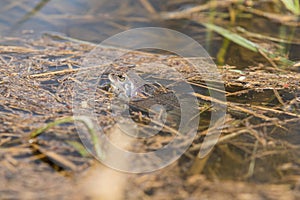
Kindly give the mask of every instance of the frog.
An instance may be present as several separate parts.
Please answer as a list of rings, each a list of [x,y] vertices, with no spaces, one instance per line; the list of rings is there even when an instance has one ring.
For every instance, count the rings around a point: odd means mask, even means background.
[[[151,83],[144,80],[137,74],[134,72],[130,71],[126,73],[112,73],[108,74],[108,78],[111,83],[110,92],[114,93],[115,97],[118,97],[117,100],[114,105],[117,105],[119,111],[127,113],[125,110],[128,110],[131,117],[135,122],[147,124],[151,123],[151,120],[154,120],[161,123],[161,124],[165,124],[164,121],[167,120],[169,124],[170,122],[176,120],[178,121],[178,116],[180,119],[180,105],[175,93],[166,87],[157,82]],[[167,116],[174,117],[171,121]],[[175,115],[171,113],[174,111]]]
[[[155,96],[156,95],[163,92],[166,92],[167,90],[165,87],[158,83],[149,83],[145,81],[138,75],[134,72],[130,71],[126,73],[117,74],[119,73],[110,73],[108,76],[109,81],[111,82],[111,86],[110,91],[114,93],[120,98],[126,100],[130,100],[128,99],[135,101]]]
[[[128,102],[132,108],[137,108],[134,110],[140,110],[144,111],[149,109],[152,105],[157,104],[162,105],[169,110],[174,107],[179,107],[179,103],[174,93],[167,88],[160,84],[156,82],[150,83],[144,80],[138,75],[134,72],[130,71],[129,72],[120,74],[116,73],[110,73],[108,76],[109,81],[111,82],[111,86],[110,91],[114,93],[119,99],[124,100]]]

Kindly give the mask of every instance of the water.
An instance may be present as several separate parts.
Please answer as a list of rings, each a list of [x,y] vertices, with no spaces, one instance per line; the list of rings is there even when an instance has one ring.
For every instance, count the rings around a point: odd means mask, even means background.
[[[132,28],[153,26],[162,27],[173,29],[189,35],[200,43],[209,52],[211,56],[217,58],[224,46],[225,40],[216,34],[213,34],[197,23],[190,20],[164,20],[157,14],[164,11],[184,10],[191,7],[198,3],[204,3],[204,1],[193,1],[189,0],[181,1],[163,1],[153,0],[149,1],[152,7],[149,8],[140,1],[132,0],[123,0],[121,4],[119,0],[67,0],[63,1],[55,0],[22,0],[15,2],[8,0],[0,0],[0,32],[1,36],[21,36],[30,38],[37,36],[46,31],[53,31],[60,32],[72,37],[92,42],[98,43],[115,34]],[[254,32],[264,33],[273,37],[297,38],[300,34],[299,29],[280,26],[276,23],[272,23],[264,18],[247,14],[239,16],[236,20],[236,25],[242,26]],[[220,64],[225,63],[238,66],[246,66],[260,62],[267,62],[262,56],[253,53],[232,43],[225,49],[228,53],[220,59],[214,60]],[[204,17],[213,17],[228,20],[228,13],[227,9],[217,9],[219,10],[208,12],[203,12]],[[283,52],[290,54],[292,60],[300,59],[299,53],[294,53],[299,50],[299,45],[292,45],[282,44],[284,48]],[[267,2],[261,5],[266,9],[273,9]]]

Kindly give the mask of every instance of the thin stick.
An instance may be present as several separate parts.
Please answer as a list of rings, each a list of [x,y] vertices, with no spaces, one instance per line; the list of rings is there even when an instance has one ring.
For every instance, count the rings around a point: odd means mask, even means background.
[[[264,51],[258,48],[257,47],[258,52],[271,64],[274,68],[278,68],[278,67],[274,61],[270,59]]]
[[[244,133],[249,133],[249,130],[245,129],[242,129],[240,130],[227,135],[223,136],[218,139],[218,144],[224,143],[226,141],[236,137]],[[196,144],[191,147],[190,150],[193,151],[198,151],[201,147],[203,145],[201,142],[200,144]],[[205,145],[211,145],[215,144],[214,141],[207,141],[209,142]],[[202,132],[201,135],[205,134],[209,131],[206,130]],[[211,134],[214,134],[214,132],[211,132]]]
[[[280,95],[276,89],[273,89],[274,94],[281,105],[282,104],[284,107],[285,105],[285,104],[283,100]]]
[[[267,12],[252,8],[246,7],[242,5],[238,5],[238,9],[242,10],[243,11],[247,12],[260,16],[264,17],[268,19],[274,20],[282,24],[288,25],[291,26],[299,26],[300,24],[300,23],[296,21],[298,20],[297,16],[293,15],[286,15],[271,13]]]
[[[295,39],[292,40],[292,41],[285,39],[278,38],[269,36],[267,36],[260,34],[248,31],[245,29],[241,27],[237,27],[236,30],[244,34],[249,37],[265,40],[268,40],[280,43],[293,44],[300,44],[300,41]]]
[[[74,69],[75,68],[69,69],[67,69],[55,71],[42,73],[29,75],[30,78],[34,78],[55,75],[60,75],[64,74],[77,72],[80,71],[88,70],[104,67],[108,65],[105,64],[103,65],[89,67],[85,67]]]
[[[204,88],[211,90],[213,90],[219,92],[228,94],[228,92],[226,91],[211,87],[207,86],[203,84],[196,83],[189,81],[188,82],[189,84]]]
[[[73,171],[75,171],[77,168],[77,166],[72,162],[60,155],[52,151],[47,150],[39,145],[35,144],[31,144],[32,147],[36,150],[40,152],[46,156],[55,163],[57,163],[65,168],[67,168]]]
[[[141,3],[149,13],[154,14],[156,14],[157,13],[153,6],[151,4],[148,0],[140,0]]]
[[[166,12],[162,13],[161,16],[165,19],[175,19],[188,17],[192,14],[198,12],[206,10],[213,8],[220,7],[227,7],[229,4],[237,2],[239,0],[226,0],[222,1],[210,1],[207,3],[203,5],[194,6],[194,7],[188,9],[182,10],[184,11]]]
[[[50,76],[59,75],[71,73],[76,72],[80,70],[82,70],[82,67],[81,69],[79,68],[77,69],[67,69],[56,71],[54,71],[42,73],[29,75],[30,78],[34,78],[41,77]]]
[[[225,105],[235,110],[237,110],[262,119],[266,121],[273,121],[275,120],[264,115],[260,114],[257,113],[242,107],[238,106],[231,102],[224,102],[214,98],[210,97],[197,93],[194,93],[192,94],[206,101],[210,101],[223,105]]]
[[[251,105],[252,108],[256,108],[262,110],[268,111],[279,114],[284,114],[299,118],[300,118],[300,115],[293,113],[285,111],[277,110],[271,108],[263,107],[264,106]]]
[[[254,173],[255,163],[256,159],[254,155],[256,154],[258,146],[258,141],[256,141],[254,146],[252,154],[252,158],[248,169],[248,172],[246,176],[247,178],[252,177]]]

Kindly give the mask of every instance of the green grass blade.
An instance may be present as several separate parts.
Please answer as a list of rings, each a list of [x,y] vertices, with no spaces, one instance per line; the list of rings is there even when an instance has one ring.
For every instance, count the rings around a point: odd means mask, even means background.
[[[257,52],[258,52],[258,48],[264,50],[256,44],[249,40],[237,34],[223,28],[219,26],[213,25],[215,24],[205,23],[200,23],[207,28],[212,30],[216,32],[224,37],[237,44],[252,51]]]
[[[286,66],[290,66],[294,64],[294,62],[293,62],[281,55],[280,54],[271,52],[257,44],[235,33],[225,29],[219,26],[209,23],[200,23],[204,26],[209,29],[214,31],[233,42],[237,44],[254,52],[261,52],[265,53],[265,55],[271,59],[274,59],[278,61],[282,65]]]
[[[298,15],[300,14],[300,9],[299,0],[281,0],[284,5],[286,8],[286,9],[290,10],[293,14]]]

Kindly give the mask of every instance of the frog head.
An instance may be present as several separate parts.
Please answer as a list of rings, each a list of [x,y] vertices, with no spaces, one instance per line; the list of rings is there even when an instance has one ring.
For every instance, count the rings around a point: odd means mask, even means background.
[[[117,94],[117,95],[129,98],[131,98],[135,96],[137,96],[138,93],[140,88],[145,84],[145,81],[136,74],[133,72],[128,72],[126,73],[120,74],[116,74],[112,73],[108,75],[108,79],[110,80],[111,84],[111,91]]]

